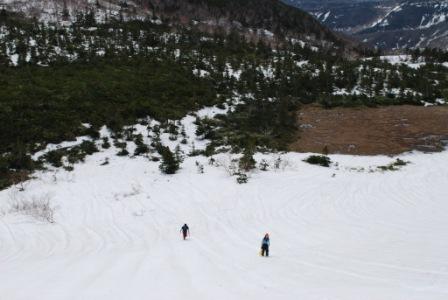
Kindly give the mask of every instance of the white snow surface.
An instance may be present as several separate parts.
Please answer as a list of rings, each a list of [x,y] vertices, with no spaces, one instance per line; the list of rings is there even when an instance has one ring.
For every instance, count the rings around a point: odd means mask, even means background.
[[[410,55],[390,55],[388,56],[381,56],[380,59],[381,59],[388,62],[393,65],[403,64],[408,66],[409,67],[414,69],[418,69],[426,64],[424,61],[414,62],[412,62],[412,59]]]
[[[383,156],[372,157],[332,155],[332,160],[338,163],[329,168],[310,165],[302,161],[310,154],[285,153],[279,170],[272,167],[279,154],[256,155],[257,162],[264,158],[271,164],[270,170],[252,172],[248,183],[240,185],[221,167],[209,165],[206,157],[186,157],[179,173],[171,176],[160,174],[157,163],[142,157],[118,157],[113,147],[89,157],[72,172],[53,170],[37,173],[33,179],[24,184],[24,192],[15,187],[0,192],[0,299],[226,299],[362,299],[379,300],[448,299],[448,167],[448,152],[431,154],[415,153],[403,154],[401,158],[411,163],[395,172],[378,172],[376,166],[389,164],[394,158]],[[8,208],[13,201],[34,198],[49,198],[55,210],[54,223],[48,223],[23,214],[11,213]],[[271,235],[271,255],[268,259],[258,255],[261,239],[266,231]],[[192,236],[186,241],[181,240],[179,230],[183,223],[189,223]],[[231,160],[230,154],[220,154],[214,158],[224,166]],[[204,165],[204,174],[197,173],[196,160]],[[108,157],[109,165],[99,166]],[[190,116],[183,121],[193,122],[194,118]],[[202,115],[216,113],[207,109]],[[187,127],[188,135],[194,130]]]

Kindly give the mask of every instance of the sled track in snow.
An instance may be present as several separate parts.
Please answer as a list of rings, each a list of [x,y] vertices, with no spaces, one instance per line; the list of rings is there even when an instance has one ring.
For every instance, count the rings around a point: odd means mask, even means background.
[[[300,299],[448,299],[448,293],[448,185],[447,152],[429,155],[415,154],[407,156],[413,162],[400,171],[373,174],[315,167],[302,163],[303,155],[290,155],[295,164],[293,169],[255,173],[247,185],[238,185],[220,169],[206,165],[205,174],[196,174],[194,160],[187,159],[180,174],[170,177],[160,175],[155,164],[149,164],[138,158],[125,161],[114,157],[108,166],[100,167],[104,152],[89,158],[87,163],[76,168],[70,180],[64,180],[64,172],[58,174],[55,184],[48,173],[39,174],[40,178],[30,183],[23,195],[29,197],[50,192],[56,205],[55,224],[48,224],[23,215],[6,213],[0,219],[0,299],[52,299]],[[370,164],[370,161],[387,162],[389,158],[335,156],[341,165]],[[265,232],[271,233],[271,258],[260,258],[258,254],[261,238]],[[179,229],[185,221],[190,225],[192,237],[186,241],[181,240]],[[1,204],[8,201],[8,190],[0,193]]]

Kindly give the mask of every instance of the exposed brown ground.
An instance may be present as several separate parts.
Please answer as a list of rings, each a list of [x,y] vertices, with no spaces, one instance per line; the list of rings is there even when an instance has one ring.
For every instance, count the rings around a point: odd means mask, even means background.
[[[448,141],[448,107],[391,106],[376,108],[336,108],[328,110],[317,106],[303,106],[298,115],[300,127],[299,136],[296,142],[291,145],[291,150],[301,152],[322,152],[326,145],[330,153],[357,154],[369,155],[384,154],[390,155],[402,153],[410,150],[433,151],[441,151]]]

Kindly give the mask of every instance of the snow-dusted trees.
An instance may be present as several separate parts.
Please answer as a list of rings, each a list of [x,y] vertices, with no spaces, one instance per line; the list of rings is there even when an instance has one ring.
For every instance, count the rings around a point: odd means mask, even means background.
[[[160,145],[158,150],[162,158],[159,168],[163,173],[168,174],[175,174],[178,170],[180,167],[180,162],[178,158],[170,149],[169,147]]]

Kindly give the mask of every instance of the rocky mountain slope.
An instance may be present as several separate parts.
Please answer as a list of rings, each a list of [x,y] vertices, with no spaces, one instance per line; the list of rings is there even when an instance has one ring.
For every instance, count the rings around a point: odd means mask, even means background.
[[[173,24],[196,25],[207,31],[224,30],[229,32],[233,30],[243,31],[249,38],[257,38],[261,36],[273,39],[286,37],[285,36],[304,39],[325,45],[332,44],[345,45],[344,41],[322,25],[306,12],[296,8],[292,8],[277,0],[250,0],[246,1],[228,0],[142,0],[135,1],[119,0],[46,0],[42,1],[12,0],[0,0],[0,7],[9,11],[20,12],[27,17],[33,17],[48,23],[67,24],[76,20],[80,13],[90,13],[94,15],[96,20],[100,22],[105,22],[112,19],[119,19],[123,20],[152,18],[156,20],[166,20]]]
[[[321,22],[334,30],[349,34],[370,45],[384,49],[415,48],[431,47],[445,49],[448,45],[447,31],[448,27],[446,20],[448,13],[448,1],[444,0],[387,0],[347,1],[343,0],[329,1],[317,1],[287,0],[286,2],[292,5],[303,8],[311,13]]]

